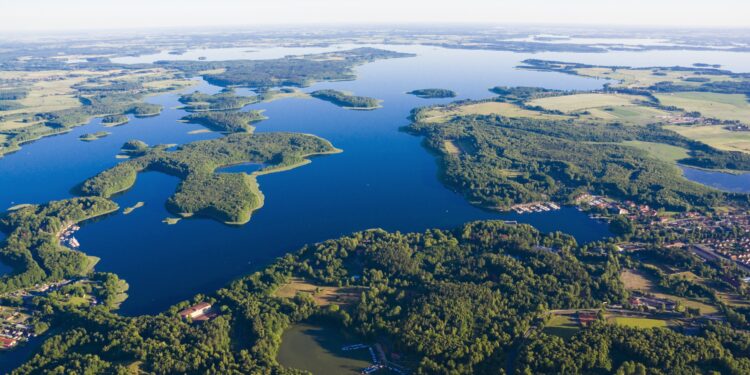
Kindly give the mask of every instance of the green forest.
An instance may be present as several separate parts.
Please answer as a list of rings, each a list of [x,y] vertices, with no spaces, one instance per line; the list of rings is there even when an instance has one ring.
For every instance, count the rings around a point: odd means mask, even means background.
[[[421,98],[427,99],[436,98],[452,98],[456,96],[456,93],[452,90],[436,88],[428,88],[426,89],[419,89],[408,92],[408,94],[417,96]]]
[[[197,61],[157,61],[157,65],[183,71],[188,74],[193,74],[197,75],[205,71],[221,70],[221,72],[214,72],[202,74],[203,78],[210,83],[221,86],[238,86],[264,88],[283,86],[293,86],[304,87],[318,81],[345,80],[350,80],[354,78],[353,67],[364,63],[383,59],[409,57],[414,55],[372,48],[362,47],[343,51],[266,60]]]
[[[117,204],[104,198],[94,197],[86,197],[50,202],[44,205],[32,205],[8,212],[0,218],[0,230],[9,234],[0,250],[3,262],[13,267],[13,272],[0,278],[0,292],[4,293],[46,282],[76,276],[84,276],[91,272],[96,261],[79,251],[64,247],[58,238],[59,232],[70,225],[115,211],[119,208]]]
[[[193,113],[182,118],[182,120],[193,123],[198,123],[214,131],[225,133],[232,133],[243,132],[252,133],[254,129],[252,124],[266,119],[258,109],[244,112],[209,112]]]
[[[322,100],[327,101],[344,108],[359,109],[373,109],[379,106],[380,101],[376,99],[368,97],[352,95],[341,91],[328,89],[315,91],[310,93],[311,96]]]
[[[506,208],[514,204],[546,199],[570,202],[574,195],[587,191],[597,194],[632,200],[672,210],[686,210],[690,208],[706,208],[719,203],[728,195],[686,180],[675,166],[649,157],[644,152],[613,143],[627,139],[650,140],[671,135],[645,129],[639,133],[613,125],[515,119],[510,119],[498,116],[467,116],[456,118],[446,123],[430,124],[417,122],[408,127],[408,131],[424,136],[429,147],[440,154],[441,178],[449,185],[484,206]],[[460,152],[455,154],[448,153],[443,146],[446,140],[458,145]]]

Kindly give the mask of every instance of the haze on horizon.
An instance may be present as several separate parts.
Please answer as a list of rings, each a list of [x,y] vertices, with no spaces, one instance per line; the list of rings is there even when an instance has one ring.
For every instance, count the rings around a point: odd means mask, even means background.
[[[464,23],[507,24],[566,24],[620,26],[709,27],[749,28],[750,1],[742,0],[716,0],[709,2],[694,0],[498,0],[468,0],[456,1],[434,0],[386,0],[365,2],[360,0],[108,0],[26,0],[0,0],[0,32],[63,31],[103,29],[186,28],[192,27],[336,24],[349,24]]]

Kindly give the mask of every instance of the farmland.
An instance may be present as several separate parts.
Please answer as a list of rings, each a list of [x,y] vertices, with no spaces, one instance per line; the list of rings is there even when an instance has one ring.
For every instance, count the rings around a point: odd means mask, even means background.
[[[685,126],[671,125],[665,127],[665,129],[672,130],[685,137],[699,141],[720,150],[745,152],[750,154],[750,132],[741,132],[731,131],[719,126],[702,125],[698,126]]]
[[[745,123],[750,123],[750,103],[747,96],[740,94],[726,94],[703,92],[676,92],[678,93],[658,94],[656,96],[663,105],[672,106],[677,107],[689,112],[698,112],[707,117],[716,118],[721,120],[738,121]]]

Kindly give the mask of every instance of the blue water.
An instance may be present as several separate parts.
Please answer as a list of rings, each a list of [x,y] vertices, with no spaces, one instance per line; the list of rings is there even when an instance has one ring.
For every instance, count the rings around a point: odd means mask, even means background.
[[[514,69],[521,60],[535,56],[576,62],[581,54],[552,54],[538,55],[491,51],[452,50],[415,46],[393,46],[389,49],[417,53],[419,57],[380,61],[357,67],[357,81],[319,83],[305,91],[331,87],[384,100],[382,109],[371,111],[349,111],[315,99],[287,99],[252,105],[247,108],[264,109],[268,120],[256,124],[258,132],[287,131],[310,133],[327,138],[344,153],[313,158],[312,163],[294,170],[258,177],[266,205],[254,213],[250,222],[243,226],[228,226],[209,219],[193,218],[168,226],[161,221],[170,216],[163,205],[179,183],[176,178],[153,172],[140,174],[134,188],[113,198],[124,208],[142,200],[146,205],[125,216],[120,212],[84,224],[77,236],[85,252],[102,258],[96,270],[116,273],[130,283],[130,298],[122,305],[122,314],[154,313],[197,293],[215,290],[234,278],[253,271],[279,256],[307,244],[374,227],[406,232],[435,227],[450,228],[472,220],[501,219],[531,223],[544,232],[559,230],[572,234],[582,243],[608,236],[606,226],[573,209],[526,215],[493,213],[472,206],[438,181],[436,159],[421,146],[422,139],[398,130],[408,124],[407,116],[414,107],[462,99],[491,97],[488,88],[497,85],[539,86],[560,89],[596,89],[603,81],[568,75]],[[177,93],[151,97],[148,101],[166,106],[161,116],[133,120],[127,125],[105,129],[113,134],[94,142],[80,142],[77,136],[103,129],[98,120],[71,132],[24,145],[21,151],[0,159],[0,208],[20,203],[38,203],[70,197],[72,188],[82,181],[119,161],[114,158],[123,142],[138,138],[150,144],[179,144],[222,136],[216,133],[187,134],[201,125],[176,122],[185,112],[178,109]],[[426,100],[405,94],[412,89],[438,86],[456,91],[459,98]],[[253,172],[258,165],[225,168],[219,172]],[[211,93],[221,89],[202,82],[195,89]],[[647,53],[628,54],[634,62],[645,58]],[[623,57],[618,64],[631,63]]]
[[[750,193],[750,173],[734,174],[712,171],[703,170],[684,166],[680,166],[685,177],[693,181],[724,191],[738,193]]]

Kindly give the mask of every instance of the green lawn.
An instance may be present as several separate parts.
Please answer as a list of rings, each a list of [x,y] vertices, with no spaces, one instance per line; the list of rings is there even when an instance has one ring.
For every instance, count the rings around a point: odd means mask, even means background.
[[[702,142],[720,150],[745,152],[750,154],[750,132],[739,132],[726,130],[723,126],[710,125],[700,126],[666,126],[665,129],[672,130],[685,137]]]
[[[652,142],[636,141],[625,141],[623,144],[646,151],[649,155],[655,158],[666,162],[673,163],[681,159],[689,157],[687,149],[675,146]]]
[[[577,333],[580,329],[579,325],[575,322],[575,317],[568,315],[553,315],[544,327],[543,332],[546,334],[559,336],[564,339],[568,339]]]
[[[667,327],[667,321],[663,320],[646,318],[626,317],[615,317],[611,319],[617,324],[624,326],[639,328],[650,328]]]

